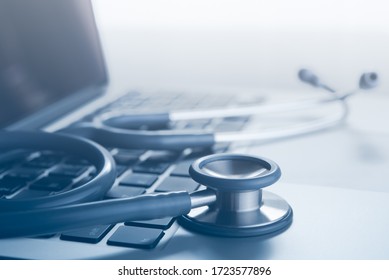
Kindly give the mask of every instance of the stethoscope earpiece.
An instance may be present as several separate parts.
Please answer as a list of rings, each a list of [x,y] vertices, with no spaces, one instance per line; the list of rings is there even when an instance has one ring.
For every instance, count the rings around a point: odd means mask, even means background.
[[[299,79],[303,82],[311,85],[315,87],[320,87],[330,92],[335,93],[336,93],[336,91],[327,85],[321,82],[318,77],[311,70],[305,69],[300,69],[298,73],[298,75]],[[366,90],[371,89],[377,86],[379,82],[378,74],[375,72],[367,72],[362,74],[359,80],[359,89],[361,89]],[[354,92],[351,94],[347,94],[344,96],[351,96]]]
[[[301,81],[309,84],[315,87],[318,87],[320,84],[319,78],[311,71],[307,69],[300,69],[298,73],[298,76]]]
[[[363,90],[371,89],[375,87],[379,84],[379,81],[378,74],[374,72],[368,72],[362,74],[359,81],[359,85],[360,89],[365,89]]]

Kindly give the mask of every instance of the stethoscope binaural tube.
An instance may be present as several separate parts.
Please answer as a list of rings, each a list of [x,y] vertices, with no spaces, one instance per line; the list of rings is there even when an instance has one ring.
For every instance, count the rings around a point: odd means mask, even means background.
[[[142,149],[182,151],[187,148],[206,148],[211,147],[216,143],[214,134],[200,131],[190,132],[173,132],[165,130],[163,131],[149,131],[126,129],[118,128],[94,122],[82,122],[64,129],[60,132],[72,135],[76,135],[93,140],[105,146],[111,146],[120,148],[137,149]]]
[[[358,90],[340,95],[330,87],[324,84],[309,70],[303,69],[299,73],[299,77],[302,81],[314,86],[319,87],[332,93],[330,97],[269,105],[263,105],[229,108],[225,108],[204,110],[176,111],[161,113],[149,113],[129,114],[125,112],[118,111],[105,113],[97,116],[90,122],[82,122],[63,129],[62,132],[86,137],[107,146],[114,146],[122,148],[177,150],[182,150],[188,148],[209,148],[215,144],[242,141],[266,141],[298,136],[324,130],[341,123],[346,119],[349,112],[347,99],[356,94]],[[332,104],[339,104],[340,111],[318,119],[303,122],[285,127],[263,131],[218,132],[210,131],[192,131],[166,130],[148,131],[135,129],[142,126],[161,127],[167,127],[170,122],[185,120],[246,116],[265,114],[272,114],[320,108]],[[362,74],[359,84],[359,89],[366,90],[378,85],[378,75],[372,72]]]
[[[309,121],[295,125],[266,131],[217,132],[209,131],[194,131],[162,130],[154,131],[138,130],[128,127],[159,123],[160,124],[167,124],[170,116],[166,113],[161,114],[133,115],[120,115],[116,112],[112,114],[100,116],[96,117],[93,122],[81,122],[65,128],[60,132],[81,136],[97,142],[105,146],[113,146],[121,148],[140,149],[145,148],[159,150],[183,150],[187,148],[209,148],[218,143],[225,143],[237,141],[266,140],[273,140],[305,134],[323,130],[332,127],[345,119],[348,113],[348,108],[345,99],[341,97],[332,97],[320,100],[312,100],[260,107],[240,108],[217,110],[213,110],[208,114],[217,116],[218,111],[221,116],[250,116],[252,111],[258,111],[253,115],[257,115],[263,111],[275,113],[275,112],[290,111],[315,108],[315,106],[323,106],[327,104],[338,103],[341,109],[338,114],[333,114],[314,121]],[[197,118],[203,112],[193,112],[194,118]],[[185,120],[190,113],[184,112],[178,114],[185,115]],[[207,115],[205,111],[204,116]]]

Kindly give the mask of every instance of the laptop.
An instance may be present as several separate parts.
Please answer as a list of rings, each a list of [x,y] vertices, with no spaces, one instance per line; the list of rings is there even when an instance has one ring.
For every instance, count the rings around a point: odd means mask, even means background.
[[[187,95],[175,92],[148,95],[136,92],[128,92],[112,101],[103,97],[107,92],[108,74],[90,1],[53,1],[40,0],[31,2],[19,1],[1,1],[0,9],[0,125],[3,130],[41,130],[53,132],[79,121],[90,121],[97,115],[121,109],[134,112],[215,107],[221,107],[233,103],[235,96],[226,94],[221,98],[210,97],[204,98],[206,94]],[[7,240],[0,240],[0,255],[4,258],[50,259],[75,258],[153,258],[153,252],[161,250],[173,237],[179,226],[175,217],[148,221],[129,221],[121,224],[101,225],[55,234]],[[189,166],[194,159],[204,155],[227,151],[228,144],[197,151],[187,150],[178,152],[125,149],[106,146],[116,161],[117,182],[106,194],[106,199],[131,197],[147,193],[181,190],[183,185],[187,191],[193,191],[200,187],[188,174]],[[56,184],[64,182],[65,189],[74,188],[93,177],[94,168],[82,159],[46,151],[27,151],[16,158],[1,161],[0,176],[0,199],[17,199],[50,195],[60,190],[49,189],[47,179]],[[242,129],[248,121],[247,117],[223,119],[211,119],[171,123],[167,129],[203,129],[210,128],[222,131]],[[70,121],[65,118],[75,111],[82,112]],[[83,109],[92,103],[91,109]]]
[[[367,186],[354,191],[355,184],[347,185],[347,177],[329,177],[336,165],[323,165],[327,156],[334,154],[345,162],[356,161],[351,152],[343,157],[344,149],[338,142],[351,141],[355,135],[346,130],[337,129],[322,135],[318,134],[269,145],[243,147],[225,144],[202,150],[187,150],[180,152],[125,149],[114,147],[105,147],[116,161],[117,181],[107,193],[105,200],[180,189],[191,191],[202,188],[189,177],[188,168],[193,160],[205,155],[230,151],[248,152],[273,158],[280,163],[286,178],[273,189],[292,205],[295,217],[291,227],[280,234],[246,238],[223,238],[194,233],[181,226],[175,217],[144,221],[129,221],[117,224],[99,225],[46,235],[0,240],[0,257],[4,259],[297,259],[322,258],[349,259],[388,259],[389,245],[386,235],[388,223],[381,223],[383,214],[389,212],[389,196],[387,192],[369,191]],[[108,73],[90,1],[68,0],[55,1],[38,0],[34,1],[0,1],[0,128],[11,130],[41,130],[53,132],[80,121],[89,121],[100,114],[120,109],[132,112],[165,111],[176,109],[198,109],[241,105],[240,95],[223,93],[223,98],[205,93],[187,94],[179,92],[148,93],[128,91],[117,97],[110,96]],[[43,182],[49,178],[55,184],[66,182],[66,188],[74,188],[93,177],[94,167],[82,159],[48,151],[27,151],[8,161],[0,161],[0,199],[14,199],[36,196],[47,196],[53,193]],[[255,127],[256,121],[247,117],[172,122],[166,129],[210,129],[218,131],[236,131]],[[299,164],[311,156],[312,158],[305,174],[300,171]],[[363,160],[358,170],[369,170],[376,167]],[[244,99],[251,104],[263,102],[262,95],[253,99]],[[323,148],[303,153],[315,144]],[[388,166],[386,161],[379,166],[384,169]],[[331,186],[323,186],[321,182],[331,182]],[[324,148],[330,143],[332,153]],[[387,143],[387,137],[377,144]],[[317,163],[318,153],[323,160]],[[370,205],[366,209],[360,205]]]

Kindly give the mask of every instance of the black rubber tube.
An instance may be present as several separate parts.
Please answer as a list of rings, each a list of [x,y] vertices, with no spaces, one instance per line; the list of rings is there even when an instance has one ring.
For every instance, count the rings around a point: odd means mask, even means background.
[[[137,197],[102,201],[44,209],[29,211],[23,211],[0,214],[0,238],[6,238],[30,236],[61,232],[73,229],[100,224],[110,224],[134,220],[144,220],[161,218],[166,217],[174,217],[189,213],[191,209],[191,201],[189,193],[185,192],[176,192],[172,193],[165,193],[145,195]]]
[[[124,129],[138,129],[141,127],[157,128],[162,127],[167,128],[170,121],[169,117],[169,113],[154,113],[150,114],[134,114],[128,115],[124,114],[119,116],[113,117],[103,120],[103,124],[107,126]]]
[[[103,125],[97,126],[93,123],[80,123],[75,126],[69,127],[64,129],[63,132],[85,137],[95,141],[103,145],[121,148],[143,149],[166,150],[183,150],[186,148],[203,148],[210,147],[215,144],[214,133],[194,132],[166,131],[167,130],[157,131],[149,131],[122,129]]]
[[[96,175],[94,178],[83,185],[65,192],[43,197],[36,198],[16,199],[0,199],[0,212],[21,211],[28,211],[41,208],[54,207],[97,200],[103,198],[106,192],[110,189],[116,178],[115,162],[109,152],[99,145],[87,139],[83,139],[75,136],[61,135],[52,133],[19,131],[17,132],[12,131],[8,132],[0,132],[0,150],[26,149],[39,150],[49,150],[65,152],[68,155],[74,155],[86,159],[96,167]]]

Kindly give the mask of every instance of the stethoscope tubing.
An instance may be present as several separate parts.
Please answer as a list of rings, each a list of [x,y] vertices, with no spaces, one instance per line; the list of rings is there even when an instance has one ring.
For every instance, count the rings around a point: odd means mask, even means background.
[[[319,99],[315,98],[292,102],[287,102],[276,104],[262,104],[253,106],[231,107],[226,107],[214,109],[198,110],[181,110],[166,112],[150,113],[128,114],[127,112],[117,111],[105,113],[99,115],[94,119],[98,123],[102,123],[117,127],[125,127],[127,123],[132,123],[134,125],[140,125],[149,123],[164,124],[171,122],[192,120],[207,119],[230,117],[237,117],[275,113],[308,109],[346,99],[350,94],[339,95],[333,94],[331,95],[333,96]]]
[[[69,191],[32,199],[0,199],[0,213],[15,211],[26,211],[43,208],[48,208],[95,200],[102,199],[114,182],[116,178],[115,163],[109,152],[98,144],[92,141],[75,136],[63,135],[53,133],[37,132],[39,133],[20,131],[0,132],[0,146],[2,150],[18,150],[22,149],[39,150],[45,149],[48,150],[64,152],[70,155],[79,156],[93,163],[99,176],[92,179],[81,187],[73,189]],[[1,232],[3,225],[0,225]],[[96,184],[99,186],[97,189]]]
[[[58,150],[84,157],[95,166],[97,175],[90,181],[75,189],[41,198],[0,200],[0,238],[31,236],[53,233],[99,224],[114,224],[131,220],[142,220],[181,216],[189,213],[191,209],[212,204],[217,205],[217,192],[213,189],[200,190],[193,193],[179,192],[153,194],[130,198],[100,201],[93,200],[101,199],[116,179],[115,164],[113,158],[103,147],[91,141],[78,137],[45,133],[11,132],[0,132],[0,147],[5,150],[26,149],[40,149]],[[91,122],[83,122],[62,131],[89,138],[107,146],[134,148],[181,150],[190,147],[210,147],[216,143],[240,141],[265,140],[296,136],[329,128],[345,120],[349,112],[347,98],[356,93],[355,92],[341,95],[334,93],[333,97],[274,105],[266,105],[237,108],[224,108],[217,110],[177,112],[140,115],[100,115]],[[204,132],[148,131],[125,129],[128,122],[142,125],[150,123],[166,124],[171,121],[239,116],[246,116],[317,108],[331,103],[338,103],[341,107],[340,114],[332,114],[314,121],[301,123],[295,126],[266,131],[246,131],[235,133]],[[364,83],[364,78],[376,82],[377,77],[363,74],[359,88],[366,89],[373,87],[368,83]],[[310,73],[305,73],[310,83],[317,82]],[[282,210],[289,209],[286,213],[289,221],[291,216],[290,205]],[[213,225],[212,230],[218,229],[218,225]],[[273,181],[278,179],[279,175],[274,175]],[[260,225],[260,232],[265,233]],[[191,175],[195,171],[192,166]],[[328,91],[335,91],[328,87]]]
[[[171,121],[194,120],[207,118],[211,119],[213,118],[236,117],[266,114],[302,110],[309,109],[318,106],[339,101],[340,98],[333,96],[334,97],[319,99],[311,99],[303,100],[295,102],[288,102],[276,104],[277,105],[271,104],[267,105],[265,104],[261,105],[238,107],[233,107],[231,108],[227,107],[219,109],[207,110],[177,111],[173,111],[169,113],[169,120]]]
[[[341,123],[346,119],[349,113],[348,103],[339,99],[339,104],[341,108],[340,112],[329,115],[316,120],[304,122],[297,124],[289,126],[282,127],[282,129],[276,129],[264,130],[260,132],[254,131],[243,131],[239,133],[214,133],[215,143],[226,142],[251,141],[264,141],[281,139],[286,138],[294,137],[306,134],[322,131],[327,129],[332,128]]]
[[[183,150],[187,148],[201,148],[212,147],[214,144],[221,143],[241,141],[255,141],[273,140],[297,136],[323,130],[334,126],[345,120],[348,114],[348,107],[346,99],[354,94],[346,94],[342,95],[334,95],[329,98],[310,100],[273,105],[263,105],[240,108],[225,108],[216,110],[185,112],[180,111],[167,113],[124,115],[118,112],[98,116],[91,122],[83,122],[76,125],[64,129],[64,133],[70,133],[89,138],[103,145],[110,146],[115,146],[121,148],[147,149]],[[229,133],[229,132],[199,131],[171,131],[165,130],[151,131],[122,128],[129,124],[128,123],[140,125],[150,123],[166,124],[173,120],[187,120],[192,119],[239,116],[249,116],[272,113],[301,110],[308,109],[312,109],[335,103],[340,104],[340,112],[311,121],[303,122],[295,125],[262,131],[244,131]]]
[[[44,132],[9,131],[0,133],[0,150],[47,150],[64,152],[68,155],[78,156],[91,162],[96,167],[96,175],[91,180],[79,187],[59,193],[37,198],[13,198],[0,200],[0,238],[6,238],[39,235],[62,232],[73,229],[100,224],[111,224],[128,221],[153,219],[165,217],[174,217],[189,213],[192,208],[209,205],[216,201],[216,195],[214,191],[206,189],[190,193],[183,191],[177,192],[150,194],[137,197],[100,201],[113,184],[116,178],[115,162],[109,152],[101,146],[89,140],[78,137]]]
[[[0,233],[0,238],[7,238],[33,236],[62,232],[74,229],[101,224],[113,224],[128,221],[155,219],[167,217],[174,217],[186,214],[192,209],[191,195],[187,192],[174,192],[170,193],[164,193],[144,195],[136,197],[108,200],[46,208],[26,211],[21,211],[5,212],[0,214],[0,220],[1,224]]]
[[[97,125],[90,122],[87,122],[66,128],[62,132],[64,133],[81,136],[97,142],[105,146],[111,146],[120,148],[137,149],[166,150],[177,151],[181,151],[187,148],[205,148],[210,147],[216,143],[215,138],[213,133],[205,133],[200,131],[186,132],[180,132],[174,133],[167,131],[151,131],[133,130],[117,128],[103,125]]]

